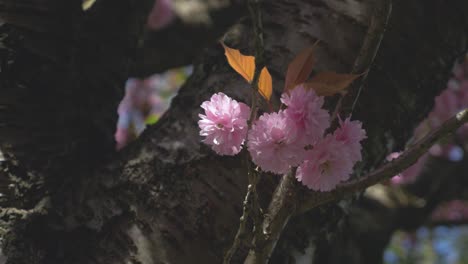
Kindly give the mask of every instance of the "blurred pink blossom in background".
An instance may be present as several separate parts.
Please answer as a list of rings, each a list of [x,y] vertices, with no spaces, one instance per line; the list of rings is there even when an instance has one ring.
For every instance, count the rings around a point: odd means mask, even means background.
[[[435,222],[442,221],[450,221],[454,222],[459,221],[464,221],[468,220],[468,201],[456,200],[451,201],[447,202],[440,205],[432,212],[431,220]]]
[[[150,13],[147,20],[147,24],[150,29],[155,30],[159,30],[165,27],[169,24],[174,20],[175,16],[172,5],[172,0],[156,0]]]
[[[124,97],[120,103],[118,109],[119,116],[115,135],[115,139],[117,144],[116,148],[120,149],[139,136],[146,127],[148,125],[156,123],[162,114],[168,109],[171,100],[180,86],[191,73],[193,67],[190,66],[168,71],[162,74],[156,74],[144,79],[130,78],[125,85],[125,93]]]
[[[448,82],[447,87],[440,95],[435,98],[435,102],[433,110],[429,113],[427,118],[421,122],[414,131],[413,143],[419,140],[438,127],[461,110],[468,107],[468,57],[464,62],[456,64],[453,69],[453,76]],[[432,156],[446,159],[455,162],[462,161],[468,146],[468,124],[466,124],[458,129],[454,137],[443,142],[437,143],[430,148],[429,152],[419,159],[418,162],[400,174],[391,179],[392,184],[405,184],[413,182],[424,167],[424,163],[427,159],[429,154]],[[391,153],[387,160],[393,159],[399,153]]]
[[[394,184],[398,185],[402,184],[406,184],[414,182],[422,170],[425,163],[428,157],[428,154],[426,153],[418,159],[418,161],[407,169],[399,174],[391,178],[391,183]],[[387,158],[387,162],[397,158],[402,154],[398,152],[393,152],[395,153],[391,153]]]

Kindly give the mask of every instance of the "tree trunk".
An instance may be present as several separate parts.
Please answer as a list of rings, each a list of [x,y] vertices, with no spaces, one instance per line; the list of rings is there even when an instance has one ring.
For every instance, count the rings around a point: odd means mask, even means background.
[[[0,6],[6,24],[0,28],[3,34],[1,95],[2,149],[7,157],[2,175],[14,184],[3,205],[1,223],[4,228],[3,247],[8,263],[145,263],[220,263],[237,230],[247,183],[246,171],[241,157],[219,157],[200,142],[197,124],[200,103],[220,90],[240,101],[250,102],[248,84],[232,71],[227,64],[221,47],[213,41],[196,62],[194,72],[173,101],[170,109],[157,124],[148,128],[138,140],[119,153],[114,153],[112,136],[116,118],[116,106],[122,95],[122,86],[129,72],[145,72],[135,65],[144,31],[143,26],[152,1],[98,1],[90,11],[83,13],[78,2],[69,6],[60,1],[1,1]],[[402,148],[415,126],[431,108],[434,98],[444,87],[455,59],[466,52],[468,31],[468,1],[415,0],[411,1],[393,1],[393,9],[376,58],[353,112],[353,118],[362,121],[369,137],[364,143],[364,160],[356,171],[357,176],[378,166],[391,151]],[[266,58],[274,83],[273,102],[279,100],[288,63],[297,52],[318,41],[316,71],[327,70],[350,72],[367,33],[374,12],[384,1],[279,0],[262,2]],[[329,204],[295,218],[283,235],[271,263],[292,263],[292,258],[314,259],[319,263],[377,263],[390,234],[400,225],[382,224],[387,216],[397,217],[394,210],[349,193],[349,197],[336,204]],[[224,42],[253,55],[253,34],[249,19],[243,17],[224,35]],[[278,176],[271,175],[261,178],[262,206],[266,206]],[[242,263],[248,249],[244,247],[235,257],[234,263]],[[364,243],[356,243],[362,227],[367,227]],[[326,103],[333,109],[333,98]],[[180,50],[168,50],[176,55]]]

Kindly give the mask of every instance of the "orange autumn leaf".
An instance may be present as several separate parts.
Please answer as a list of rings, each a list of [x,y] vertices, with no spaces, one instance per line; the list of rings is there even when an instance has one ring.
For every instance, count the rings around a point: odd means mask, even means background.
[[[314,89],[317,94],[321,96],[330,96],[340,92],[345,89],[356,79],[363,74],[339,74],[335,72],[329,71],[325,71],[317,74],[309,81],[305,84],[307,88]]]
[[[255,71],[255,58],[252,56],[247,56],[240,53],[239,50],[233,49],[228,47],[221,42],[225,51],[225,55],[227,59],[230,66],[245,79],[250,83],[251,83],[254,77]],[[261,72],[259,77],[258,84],[258,90],[261,95],[268,101],[270,100],[272,93],[272,78],[266,67],[264,67]]]
[[[314,50],[315,44],[312,46],[304,49],[296,55],[296,56],[291,62],[288,67],[285,81],[285,85],[284,90],[286,91],[292,89],[296,85],[305,82],[308,78],[312,72],[313,67],[315,62],[315,57],[313,52]]]
[[[247,56],[240,53],[239,50],[227,47],[224,43],[220,43],[223,45],[228,62],[231,67],[245,79],[249,82],[251,82],[253,78],[255,70],[255,58],[252,56]]]
[[[272,78],[267,68],[265,66],[261,71],[258,83],[258,90],[261,95],[268,101],[270,100],[272,93]]]

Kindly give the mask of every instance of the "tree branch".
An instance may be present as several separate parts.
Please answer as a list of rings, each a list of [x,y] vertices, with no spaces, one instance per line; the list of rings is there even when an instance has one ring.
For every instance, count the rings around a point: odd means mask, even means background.
[[[282,177],[283,178],[275,190],[262,226],[262,236],[255,236],[254,241],[255,247],[250,251],[244,263],[248,264],[267,263],[285,226],[296,210],[297,206],[297,182],[295,178],[295,169],[294,171]]]
[[[410,148],[404,152],[396,159],[384,165],[372,172],[362,177],[344,183],[337,186],[337,188],[329,192],[312,192],[308,195],[302,198],[301,206],[296,213],[300,214],[324,204],[344,197],[345,195],[359,191],[363,191],[368,187],[398,174],[412,165],[434,144],[451,134],[468,121],[468,109],[464,109],[447,121],[440,127],[417,142]]]

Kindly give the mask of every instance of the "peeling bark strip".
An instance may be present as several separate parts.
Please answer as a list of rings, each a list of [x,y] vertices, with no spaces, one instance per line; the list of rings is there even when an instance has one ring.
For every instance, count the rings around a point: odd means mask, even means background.
[[[200,103],[219,90],[238,100],[249,102],[249,90],[245,82],[230,70],[218,45],[208,49],[199,60],[192,76],[173,101],[171,109],[135,143],[104,165],[102,160],[111,159],[112,138],[119,88],[131,66],[138,41],[143,36],[144,12],[149,12],[152,1],[124,1],[98,0],[85,16],[80,11],[80,1],[71,6],[57,0],[39,1],[0,1],[0,12],[10,12],[43,6],[67,23],[60,23],[47,16],[58,29],[27,21],[21,15],[11,16],[0,30],[8,34],[4,42],[10,50],[1,49],[2,62],[10,58],[14,63],[8,67],[2,67],[1,104],[7,106],[0,114],[7,126],[1,127],[2,146],[10,157],[9,172],[25,183],[40,187],[20,192],[18,209],[31,210],[39,201],[48,200],[47,212],[33,213],[21,220],[13,215],[2,217],[2,221],[15,219],[4,239],[4,252],[11,264],[90,263],[97,264],[120,263],[220,263],[235,234],[247,183],[246,172],[239,157],[220,158],[200,143],[196,124]],[[364,162],[357,171],[358,175],[379,165],[389,152],[404,145],[415,125],[430,109],[434,98],[444,87],[454,59],[467,50],[468,18],[464,10],[468,10],[468,1],[415,0],[411,1],[395,1],[387,31],[352,116],[363,121],[369,137],[365,144]],[[265,63],[273,76],[275,90],[271,101],[278,100],[288,63],[298,51],[320,39],[317,49],[317,71],[350,72],[365,35],[372,10],[369,2],[318,0],[262,1],[264,20]],[[354,250],[362,255],[346,260],[346,253],[350,246],[345,238],[353,235],[353,229],[342,228],[343,211],[332,204],[293,219],[294,223],[282,233],[270,263],[286,263],[294,250],[300,252],[308,245],[315,248],[313,257],[324,263],[353,263],[365,263],[370,257],[366,250]],[[252,29],[247,19],[242,19],[223,37],[228,46],[244,48],[244,53],[253,54]],[[259,182],[260,202],[264,208],[277,181],[277,176],[265,176]],[[340,202],[343,209],[350,210],[350,222],[357,214],[350,200]],[[245,249],[232,258],[234,263],[242,263],[247,253]],[[39,38],[35,30],[46,28],[48,33]],[[330,251],[331,242],[341,246]]]

